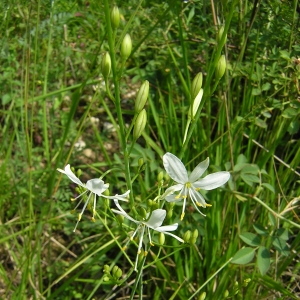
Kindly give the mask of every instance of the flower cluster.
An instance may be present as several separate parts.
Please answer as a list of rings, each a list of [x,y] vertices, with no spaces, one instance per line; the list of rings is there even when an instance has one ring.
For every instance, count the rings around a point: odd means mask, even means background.
[[[185,240],[169,232],[174,231],[178,228],[178,222],[171,225],[161,226],[166,216],[166,210],[159,208],[146,213],[140,220],[136,220],[127,214],[124,209],[120,206],[119,201],[127,201],[130,190],[120,195],[108,196],[103,193],[109,188],[109,184],[104,183],[104,181],[98,178],[89,180],[84,184],[72,171],[69,164],[63,169],[56,169],[60,172],[68,176],[69,179],[81,187],[83,191],[80,195],[73,200],[81,199],[75,209],[84,201],[83,207],[81,211],[78,215],[78,219],[74,231],[74,233],[88,204],[91,202],[93,203],[93,213],[92,220],[95,221],[96,203],[97,197],[101,197],[114,200],[115,206],[119,209],[110,209],[114,213],[120,215],[136,224],[136,228],[130,238],[131,241],[138,233],[139,240],[137,256],[140,254],[144,241],[145,247],[145,255],[149,249],[149,245],[153,245],[151,234],[151,230],[169,235],[181,242]],[[211,190],[219,187],[223,185],[230,179],[230,172],[218,172],[208,175],[201,179],[199,179],[207,169],[209,165],[209,158],[198,164],[189,176],[181,160],[171,153],[166,153],[163,157],[163,164],[166,171],[170,178],[174,180],[176,184],[166,189],[165,193],[160,198],[161,200],[165,199],[168,202],[177,202],[183,200],[183,206],[181,216],[181,221],[184,217],[187,198],[190,198],[196,209],[199,213],[205,216],[198,207],[212,206],[207,204],[200,190]],[[137,270],[138,257],[133,268]],[[125,250],[128,243],[124,247]]]

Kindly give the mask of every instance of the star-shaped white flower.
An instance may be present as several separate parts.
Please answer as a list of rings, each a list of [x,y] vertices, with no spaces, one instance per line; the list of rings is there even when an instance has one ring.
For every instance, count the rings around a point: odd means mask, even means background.
[[[126,198],[130,192],[130,189],[125,193],[121,195],[109,196],[103,195],[104,191],[105,191],[109,188],[109,184],[106,184],[99,178],[88,180],[86,184],[82,183],[80,179],[72,172],[69,163],[63,170],[58,168],[57,170],[62,173],[68,176],[69,179],[78,185],[84,188],[86,190],[78,196],[72,200],[74,201],[80,198],[81,199],[74,209],[75,211],[83,200],[83,195],[88,194],[82,210],[78,215],[78,219],[75,227],[73,232],[75,232],[78,224],[90,200],[93,201],[93,213],[92,220],[95,221],[96,204],[97,196],[102,197],[109,199],[117,199],[123,201],[128,201]]]
[[[119,204],[117,199],[114,199],[115,204],[119,210],[113,209],[111,210],[115,213],[121,215],[131,221],[137,224],[137,228],[131,236],[130,239],[131,241],[139,230],[139,240],[137,256],[135,264],[135,271],[137,270],[138,256],[140,254],[142,246],[144,234],[146,229],[149,239],[150,245],[154,246],[153,245],[150,232],[150,229],[169,235],[181,242],[185,242],[181,238],[169,232],[169,231],[173,231],[177,229],[178,223],[173,224],[165,226],[161,226],[166,216],[166,211],[162,209],[157,209],[152,211],[151,215],[148,214],[147,217],[148,219],[141,221],[136,220],[129,216],[122,208]],[[126,249],[127,243],[123,249]],[[147,248],[145,252],[147,255]],[[147,244],[145,242],[146,246],[147,247]]]
[[[168,188],[165,192],[163,196],[164,199],[169,202],[177,202],[183,200],[183,208],[181,216],[181,221],[184,217],[184,213],[186,204],[186,200],[189,195],[197,211],[201,214],[205,216],[198,208],[197,206],[205,207],[211,205],[206,203],[205,199],[199,192],[200,189],[207,190],[211,190],[220,187],[228,181],[230,177],[230,173],[225,171],[218,172],[208,175],[201,179],[198,178],[205,172],[209,165],[209,158],[198,164],[191,174],[189,176],[185,167],[179,158],[174,155],[170,153],[166,153],[163,157],[163,162],[165,169],[168,174],[177,184]]]

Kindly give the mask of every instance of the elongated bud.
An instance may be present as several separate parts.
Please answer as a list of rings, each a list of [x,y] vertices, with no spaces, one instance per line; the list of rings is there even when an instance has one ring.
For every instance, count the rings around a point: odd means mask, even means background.
[[[187,243],[189,243],[191,236],[191,231],[189,230],[185,232],[183,238],[183,240]]]
[[[198,298],[198,300],[205,300],[206,296],[206,292],[203,292]]]
[[[111,60],[110,56],[108,52],[106,52],[103,57],[101,64],[101,71],[103,75],[104,79],[107,79],[109,75],[111,68]]]
[[[116,30],[118,28],[120,21],[120,15],[119,10],[117,6],[114,6],[111,12],[111,26],[113,30]]]
[[[147,114],[144,108],[139,114],[137,118],[134,126],[133,135],[134,140],[137,140],[141,135],[145,128],[147,120]]]
[[[225,290],[224,294],[224,298],[227,298],[229,295],[229,291],[227,290]]]
[[[164,172],[162,171],[160,171],[157,176],[157,180],[160,181],[162,181],[164,177]]]
[[[171,219],[173,215],[173,210],[171,209],[169,210],[168,210],[166,218],[169,219]]]
[[[198,231],[199,230],[195,229],[192,234],[192,237],[195,239],[197,239],[198,235]]]
[[[224,34],[224,28],[226,27],[222,26],[219,28],[219,30],[217,36],[217,41],[219,44],[222,38],[223,32]],[[226,44],[227,37],[227,33],[225,36],[225,42]]]
[[[165,237],[164,233],[161,232],[159,235],[159,244],[164,245],[165,241]]]
[[[104,265],[104,267],[103,272],[107,274],[110,274],[110,267],[108,265]]]
[[[123,60],[127,60],[131,53],[132,47],[132,43],[131,38],[129,34],[126,34],[122,42],[121,47],[121,55]]]
[[[193,106],[190,106],[188,113],[188,117],[189,119],[193,119],[195,116],[197,112],[203,96],[203,89],[200,89],[200,90],[198,94],[194,100],[193,102]]]
[[[145,209],[146,208],[140,207],[139,210],[140,214],[138,215],[142,216],[143,219],[146,219],[147,215],[147,213]]]
[[[191,91],[191,95],[193,101],[194,100],[198,94],[202,86],[203,76],[201,72],[197,74],[194,79],[192,83]]]
[[[122,271],[119,267],[115,265],[112,270],[112,274],[114,278],[114,279],[118,280],[122,275]]]
[[[135,103],[135,112],[138,113],[143,109],[147,100],[149,92],[149,82],[146,80],[141,86],[138,92]]]
[[[120,223],[121,225],[124,221],[124,216],[118,214],[116,217]]]
[[[226,60],[224,55],[222,55],[219,60],[217,66],[215,73],[216,79],[219,80],[222,78],[225,72],[226,68]]]

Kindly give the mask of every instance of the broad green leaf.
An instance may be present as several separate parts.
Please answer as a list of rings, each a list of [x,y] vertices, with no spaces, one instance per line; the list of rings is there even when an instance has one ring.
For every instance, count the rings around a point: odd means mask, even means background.
[[[297,115],[298,114],[297,110],[291,107],[290,107],[286,109],[285,109],[282,114],[282,117],[287,118],[291,118]]]
[[[288,256],[290,252],[285,240],[282,239],[278,237],[273,237],[273,241],[272,243],[276,250],[281,254],[285,256]]]
[[[268,270],[270,266],[270,253],[268,249],[263,246],[260,246],[258,250],[257,257],[257,265],[261,274],[264,275],[265,275]]]
[[[269,83],[265,83],[264,85],[263,83],[262,90],[263,91],[267,91],[271,88],[271,84]]]
[[[234,256],[231,262],[231,263],[238,264],[246,264],[252,261],[253,258],[255,254],[255,250],[254,248],[246,247],[241,249],[234,255]]]
[[[247,244],[251,246],[259,246],[261,244],[261,240],[259,236],[255,234],[249,232],[245,232],[245,233],[240,234],[240,238]]]
[[[269,190],[273,193],[275,193],[275,190],[273,186],[267,183],[262,183],[262,187],[263,186]]]
[[[265,236],[269,236],[269,233],[262,225],[258,224],[253,224],[253,227],[256,232],[260,235]]]
[[[299,120],[295,120],[293,121],[289,124],[288,129],[289,134],[293,135],[294,134],[298,133],[300,127],[300,123]]]
[[[255,96],[260,95],[261,94],[261,90],[258,88],[253,88],[252,91],[252,95]]]
[[[280,53],[280,57],[289,61],[290,59],[290,53],[289,52],[285,50],[281,50]]]
[[[255,120],[255,124],[260,127],[266,129],[267,127],[267,123],[263,120],[259,118],[256,118]]]
[[[257,165],[251,164],[247,164],[242,170],[243,173],[250,173],[256,175],[257,175],[259,171],[259,167]]]
[[[237,159],[237,160],[236,164],[247,163],[248,161],[245,155],[241,154],[240,154]]]
[[[287,229],[283,228],[280,228],[276,230],[275,235],[281,238],[282,240],[287,241],[289,238],[289,234]]]
[[[252,186],[253,183],[259,183],[260,181],[259,177],[251,174],[241,174],[241,178],[242,178],[244,182],[251,186]]]

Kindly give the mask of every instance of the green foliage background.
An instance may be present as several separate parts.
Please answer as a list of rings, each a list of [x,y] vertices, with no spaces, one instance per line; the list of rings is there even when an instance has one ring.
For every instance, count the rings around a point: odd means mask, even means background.
[[[149,199],[153,199],[158,190],[157,175],[163,170],[162,155],[169,151],[180,157],[190,171],[208,156],[211,163],[209,171],[227,170],[231,172],[231,180],[223,189],[211,191],[206,195],[212,207],[205,210],[207,217],[203,219],[190,205],[176,233],[182,237],[187,230],[199,229],[199,236],[195,244],[178,249],[178,242],[168,238],[160,256],[165,260],[155,259],[160,247],[153,247],[147,257],[142,279],[143,287],[136,291],[140,299],[197,299],[205,291],[207,299],[296,299],[300,298],[299,283],[299,193],[300,158],[299,119],[300,108],[299,97],[299,16],[299,1],[233,1],[134,1],[114,1],[121,11],[121,23],[116,35],[115,51],[117,67],[121,69],[120,46],[124,34],[129,33],[133,42],[133,51],[125,66],[120,83],[121,107],[125,125],[131,125],[136,92],[144,80],[150,81],[150,92],[147,105],[148,122],[144,133],[134,146],[129,158],[131,178],[135,178],[132,192],[137,208],[144,207]],[[109,213],[108,202],[98,201],[98,211],[104,221],[90,222],[90,213],[85,214],[76,233],[72,233],[77,217],[69,213],[75,206],[69,199],[76,194],[75,186],[55,171],[68,163],[82,171],[82,182],[108,172],[104,180],[110,183],[110,194],[128,190],[125,179],[124,152],[119,144],[117,110],[107,96],[100,70],[102,55],[109,50],[104,1],[35,1],[13,0],[1,2],[0,49],[0,88],[1,92],[0,125],[0,206],[0,296],[4,299],[117,299],[131,294],[136,274],[112,236],[117,237],[120,244],[124,243],[126,234]],[[196,116],[188,144],[182,147],[188,109],[192,101],[190,93],[191,81],[199,71],[204,75],[202,109]],[[121,285],[103,281],[104,264],[119,266],[128,280]],[[227,71],[219,83],[214,79],[214,70],[221,54],[226,55]],[[177,222],[181,206],[176,204],[168,224]],[[126,253],[134,261],[137,249],[132,243]],[[228,37],[217,40],[217,33],[222,24]],[[140,168],[137,160],[142,157],[146,165]],[[163,184],[165,189],[171,181],[165,176]],[[113,76],[109,85],[114,92]],[[172,210],[167,202],[165,209]]]

